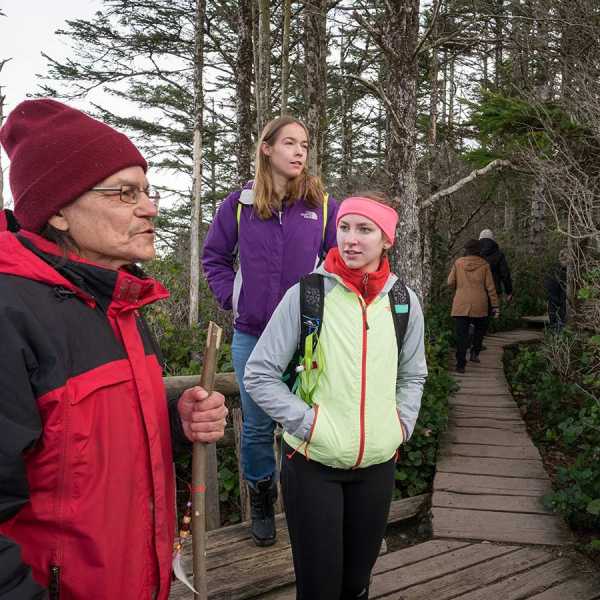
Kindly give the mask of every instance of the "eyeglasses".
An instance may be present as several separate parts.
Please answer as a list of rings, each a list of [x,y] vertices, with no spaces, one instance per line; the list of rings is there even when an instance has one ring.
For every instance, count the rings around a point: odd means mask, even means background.
[[[142,194],[145,194],[157,210],[159,208],[160,198],[159,192],[150,187],[143,189],[133,185],[122,185],[118,187],[100,187],[92,188],[90,191],[98,192],[113,195],[119,194],[119,199],[126,204],[135,205],[139,203]]]

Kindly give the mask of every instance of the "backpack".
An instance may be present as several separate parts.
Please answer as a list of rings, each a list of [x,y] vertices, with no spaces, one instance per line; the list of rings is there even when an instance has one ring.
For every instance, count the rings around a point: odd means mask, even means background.
[[[300,281],[300,308],[301,328],[300,339],[295,353],[284,373],[282,379],[288,386],[292,392],[297,393],[307,404],[312,405],[312,396],[320,374],[324,368],[322,351],[318,342],[323,320],[324,306],[324,276],[313,272],[303,277]],[[410,298],[408,290],[403,282],[397,279],[388,294],[392,315],[398,352],[398,365],[400,361],[404,337],[406,332],[410,313]]]
[[[326,253],[325,250],[325,243],[326,231],[328,215],[328,203],[329,195],[324,192],[323,197],[322,212],[323,216],[322,235],[322,239],[321,248],[319,254],[319,264],[323,261]],[[238,201],[237,204],[236,214],[237,228],[238,238],[239,240],[239,235],[241,216],[243,206],[242,202]]]

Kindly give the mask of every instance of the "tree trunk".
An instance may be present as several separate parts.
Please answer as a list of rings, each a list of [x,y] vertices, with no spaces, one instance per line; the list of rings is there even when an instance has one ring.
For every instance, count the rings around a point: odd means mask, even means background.
[[[258,0],[258,32],[257,67],[256,86],[255,90],[257,109],[257,129],[259,134],[271,117],[271,96],[270,73],[270,13],[268,0]]]
[[[521,0],[511,0],[512,25],[510,54],[511,60],[511,77],[512,89],[508,92],[513,95],[519,92],[523,92],[529,89],[529,80],[528,73],[529,59],[527,49],[527,42],[526,38],[527,34],[523,20]]]
[[[545,230],[545,205],[543,182],[539,180],[535,180],[531,200],[530,227],[530,249],[533,254],[537,254],[544,248]]]
[[[504,0],[496,0],[495,5],[494,32],[495,36],[494,55],[494,76],[495,90],[498,91],[501,86],[501,81],[503,61],[503,26],[504,4]]]
[[[309,169],[312,174],[321,175],[323,158],[325,133],[327,125],[327,116],[326,105],[327,91],[326,76],[327,72],[326,61],[327,52],[326,47],[326,36],[327,0],[305,0],[304,5],[304,45],[305,59],[307,116],[306,121],[310,136],[309,161]]]
[[[203,94],[203,77],[204,55],[203,51],[204,39],[205,0],[196,0],[196,11],[194,37],[194,121],[193,144],[193,187],[190,232],[190,293],[189,324],[190,328],[198,324],[199,309],[200,259],[200,236],[201,212],[202,208],[201,201],[202,177],[202,138],[204,101]]]
[[[416,147],[417,131],[416,125],[417,103],[417,62],[415,54],[419,28],[419,0],[397,0],[386,3],[385,22],[383,26],[383,36],[389,67],[386,94],[389,101],[387,108],[390,119],[390,139],[387,151],[387,167],[392,179],[393,195],[400,200],[398,234],[394,257],[401,276],[423,301],[425,295],[423,269],[423,258],[416,171],[417,155]]]
[[[283,115],[287,113],[289,79],[290,71],[289,51],[290,37],[291,4],[291,0],[284,0],[283,9],[283,26],[282,47],[281,70],[281,101],[280,114]]]
[[[504,222],[504,231],[509,234],[512,234],[515,226],[515,208],[507,196],[505,199]]]
[[[352,175],[353,144],[352,111],[352,101],[350,97],[350,93],[341,93],[340,98],[341,132],[342,138],[342,158],[340,166],[340,174],[342,181],[346,182]],[[346,54],[346,49],[344,46],[344,29],[342,25],[340,36],[340,69],[341,81],[347,84],[349,89],[353,84],[345,78],[346,72],[345,62]]]
[[[449,91],[448,106],[447,131],[447,139],[452,144],[454,137],[454,123],[455,103],[455,99],[457,88],[455,80],[455,58],[452,56],[449,60],[449,72],[448,87]]]
[[[237,38],[238,48],[236,64],[236,113],[238,141],[237,153],[238,183],[242,185],[252,178],[252,137],[253,124],[251,107],[252,101],[253,56],[252,35],[252,0],[238,0],[238,27]]]

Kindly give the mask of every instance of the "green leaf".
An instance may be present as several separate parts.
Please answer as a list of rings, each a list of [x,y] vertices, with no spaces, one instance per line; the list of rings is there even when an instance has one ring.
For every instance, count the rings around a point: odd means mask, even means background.
[[[596,516],[600,516],[600,498],[598,498],[589,503],[586,508],[587,512],[591,514]]]

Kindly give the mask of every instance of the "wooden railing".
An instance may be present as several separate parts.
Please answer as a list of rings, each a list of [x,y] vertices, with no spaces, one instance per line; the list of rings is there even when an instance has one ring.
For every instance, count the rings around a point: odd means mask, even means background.
[[[239,393],[239,388],[233,372],[216,374],[214,389],[226,396],[228,405],[232,414],[232,427],[226,429],[224,438],[217,443],[221,445],[230,447],[234,446],[238,460],[238,472],[240,480],[240,490],[241,516],[243,521],[249,519],[249,504],[246,487],[242,481],[240,464],[241,414],[239,403],[235,398]],[[220,527],[220,520],[217,449],[217,444],[209,444],[208,450],[208,461],[206,507],[207,529],[212,530]],[[163,379],[169,400],[177,399],[185,390],[200,384],[200,375],[194,376],[181,376],[167,377]]]

